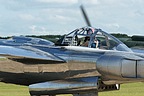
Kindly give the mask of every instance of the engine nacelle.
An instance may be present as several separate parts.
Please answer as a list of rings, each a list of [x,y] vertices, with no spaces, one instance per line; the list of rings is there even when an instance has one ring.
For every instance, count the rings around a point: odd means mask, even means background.
[[[110,76],[114,76],[122,78],[144,78],[144,60],[140,59],[129,59],[122,56],[109,55],[105,55],[101,57],[97,60],[96,65],[97,70],[101,73],[100,74],[107,76],[106,75]]]
[[[80,78],[65,80],[50,81],[46,82],[40,83],[29,85],[29,88],[30,94],[35,96],[36,94],[36,96],[39,95],[37,96],[44,95],[49,95],[64,94],[75,94],[80,93],[91,92],[95,92],[97,89],[98,91],[99,83],[98,84],[99,77],[88,77],[86,78]],[[104,88],[103,90],[105,90]]]
[[[121,63],[121,58],[113,56],[109,56],[105,55],[103,56],[96,61],[96,67],[98,71],[102,74],[107,74],[105,75],[110,74],[111,74],[119,76],[121,75],[121,67],[120,69],[121,65],[120,61]]]

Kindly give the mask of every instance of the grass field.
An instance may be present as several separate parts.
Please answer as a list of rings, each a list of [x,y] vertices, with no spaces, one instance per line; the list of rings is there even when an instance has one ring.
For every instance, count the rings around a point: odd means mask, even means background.
[[[120,89],[121,90],[117,91],[103,92],[99,93],[99,96],[144,96],[144,83],[139,82],[141,83],[136,83],[122,84]]]
[[[0,96],[29,96],[28,87],[15,85],[11,84],[0,83]]]
[[[128,83],[130,84],[125,84],[121,85],[121,89],[118,91],[101,92],[100,91],[99,96],[144,96],[144,83]],[[11,84],[0,83],[0,96],[29,96],[28,87],[15,85]],[[63,95],[66,96],[72,96],[70,95]]]

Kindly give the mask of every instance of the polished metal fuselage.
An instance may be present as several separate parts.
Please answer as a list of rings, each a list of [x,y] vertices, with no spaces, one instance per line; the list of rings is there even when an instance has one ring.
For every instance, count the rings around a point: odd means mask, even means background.
[[[64,60],[64,62],[59,62],[44,60],[29,59],[24,57],[23,58],[19,58],[11,56],[8,56],[9,59],[5,58],[2,58],[0,61],[0,77],[2,82],[14,83],[17,84],[28,85],[40,82],[43,82],[53,80],[67,79],[85,77],[100,76],[96,69],[96,62],[95,64],[96,58],[93,59],[94,56],[95,58],[95,54],[92,55],[92,54],[88,52],[81,52],[79,53],[75,51],[71,50],[63,49],[62,47],[58,47],[52,46],[51,47],[47,46],[24,46],[20,48],[19,46],[16,46],[13,50],[14,53],[12,53],[12,50],[7,49],[7,46],[0,47],[1,48],[6,50],[8,54],[9,53],[14,54],[18,56],[20,54],[28,54],[24,51],[18,52],[17,48],[28,50],[33,50],[38,49],[44,52],[45,53],[46,52],[55,55],[55,56]],[[31,55],[35,55],[33,54],[31,53]],[[28,48],[30,47],[31,49]],[[23,52],[25,53],[20,53]]]
[[[66,79],[74,78],[89,77],[97,76],[102,77],[101,79],[107,84],[113,84],[138,81],[143,81],[144,72],[143,71],[143,61],[144,55],[142,54],[135,53],[131,52],[115,51],[111,50],[106,50],[90,48],[85,47],[73,46],[65,46],[61,47],[49,46],[30,46],[31,50],[39,49],[39,50],[52,54],[57,57],[64,60],[64,62],[56,62],[44,60],[42,61],[33,59],[33,60],[25,58],[16,58],[4,59],[0,60],[0,66],[1,64],[0,70],[1,74],[0,75],[1,81],[6,82],[20,84],[27,85],[35,83],[53,80]],[[20,47],[23,49],[29,50],[28,46],[24,46],[26,47]],[[18,45],[16,48],[20,48]],[[29,82],[25,82],[26,79]],[[26,54],[24,53],[19,53],[22,54]]]

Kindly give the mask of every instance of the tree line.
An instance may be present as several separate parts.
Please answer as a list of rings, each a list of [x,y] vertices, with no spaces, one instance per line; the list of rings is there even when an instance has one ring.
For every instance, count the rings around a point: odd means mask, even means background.
[[[116,37],[117,38],[131,38],[132,41],[144,41],[144,36],[132,35],[134,36],[128,36],[127,34],[113,33],[114,34],[110,34]],[[26,37],[33,37],[40,38],[48,40],[52,40],[52,42],[55,38],[56,40],[62,37],[64,36],[62,35],[38,35],[40,36],[34,35],[26,35]],[[0,37],[0,39],[7,39],[12,37]]]

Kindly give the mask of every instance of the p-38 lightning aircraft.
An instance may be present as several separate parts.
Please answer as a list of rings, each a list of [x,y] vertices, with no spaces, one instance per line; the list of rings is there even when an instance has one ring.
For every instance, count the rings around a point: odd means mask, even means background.
[[[98,92],[106,91],[119,90],[120,88],[120,84],[132,82],[144,82],[144,54],[135,53],[124,44],[116,38],[100,29],[92,27],[83,27],[75,30],[66,35],[55,44],[49,41],[37,38],[26,37],[20,36],[15,36],[9,39],[4,40],[0,40],[0,78],[1,82],[10,83],[29,86],[29,91],[31,96],[51,95],[64,94],[71,94],[74,96],[98,96]]]

